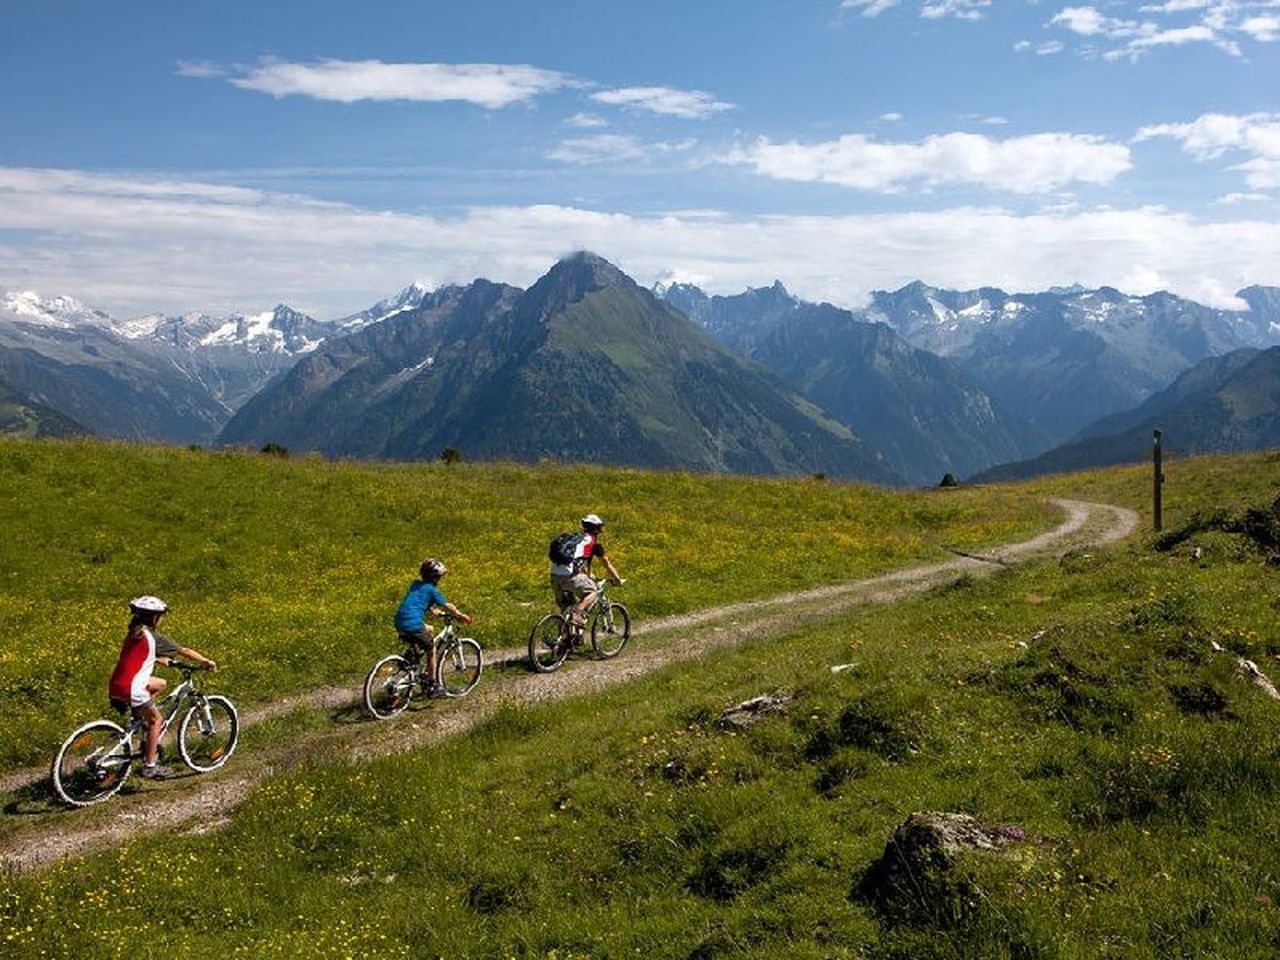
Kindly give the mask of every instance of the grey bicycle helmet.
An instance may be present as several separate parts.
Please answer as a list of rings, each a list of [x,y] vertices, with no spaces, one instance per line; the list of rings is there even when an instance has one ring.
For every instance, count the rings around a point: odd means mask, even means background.
[[[429,558],[423,562],[420,568],[420,574],[423,579],[428,579],[433,576],[437,579],[442,576],[447,572],[447,568],[445,564],[437,559],[433,558]]]
[[[129,605],[131,612],[136,613],[146,612],[147,613],[166,613],[168,608],[166,603],[157,597],[149,595],[142,595],[131,600]]]

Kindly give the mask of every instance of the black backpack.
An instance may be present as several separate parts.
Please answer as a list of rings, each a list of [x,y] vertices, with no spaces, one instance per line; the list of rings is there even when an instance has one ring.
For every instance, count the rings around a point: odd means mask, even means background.
[[[557,536],[550,542],[548,550],[548,558],[554,563],[567,566],[573,563],[577,548],[584,538],[582,534],[569,532],[565,532]]]

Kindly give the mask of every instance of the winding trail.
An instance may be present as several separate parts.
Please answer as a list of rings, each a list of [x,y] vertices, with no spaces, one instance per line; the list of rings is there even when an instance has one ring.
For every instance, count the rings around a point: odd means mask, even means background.
[[[525,648],[486,651],[486,679],[463,701],[431,701],[386,724],[362,719],[358,693],[349,688],[324,687],[243,713],[242,729],[303,708],[333,710],[335,723],[253,752],[238,751],[228,769],[205,777],[182,776],[158,788],[150,786],[89,809],[66,810],[54,803],[42,784],[49,774],[42,766],[0,776],[0,794],[9,794],[0,845],[0,871],[31,871],[66,857],[83,855],[128,842],[147,832],[178,828],[201,834],[226,824],[231,811],[267,779],[301,764],[383,756],[411,750],[466,731],[490,717],[501,703],[536,703],[586,694],[627,682],[676,662],[698,658],[716,649],[783,634],[858,606],[886,603],[924,592],[963,575],[982,576],[1031,557],[1060,555],[1072,549],[1115,542],[1132,534],[1140,520],[1134,511],[1109,505],[1054,499],[1067,516],[1059,526],[1031,540],[998,548],[984,555],[960,554],[948,561],[904,569],[879,576],[640,622],[631,633],[645,642],[631,644],[621,658],[611,661],[576,659],[554,674],[540,675],[527,671]]]

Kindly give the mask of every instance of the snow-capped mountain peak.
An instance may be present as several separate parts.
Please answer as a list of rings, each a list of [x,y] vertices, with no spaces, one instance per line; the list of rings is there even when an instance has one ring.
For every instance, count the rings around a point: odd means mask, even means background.
[[[426,285],[418,281],[414,281],[394,295],[379,301],[367,309],[336,321],[335,325],[345,332],[352,332],[370,324],[382,321],[399,312],[420,307],[430,291]]]
[[[0,295],[0,309],[12,319],[45,326],[69,329],[86,324],[97,326],[111,326],[112,320],[107,314],[89,308],[73,297],[63,295],[44,299],[36,291],[3,291]]]

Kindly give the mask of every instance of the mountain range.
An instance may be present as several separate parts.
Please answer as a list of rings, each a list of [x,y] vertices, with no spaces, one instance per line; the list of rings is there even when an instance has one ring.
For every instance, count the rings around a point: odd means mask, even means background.
[[[195,312],[179,316],[149,315],[122,322],[65,296],[45,300],[31,292],[0,293],[0,387],[27,403],[56,410],[101,436],[174,442],[211,442],[234,411],[268,382],[324,342],[418,304],[427,291],[416,284],[360,313],[336,321],[320,322],[283,304],[262,314],[213,316]]]
[[[1064,442],[1098,419],[1136,406],[1196,362],[1244,347],[1262,348],[1280,343],[1280,310],[1265,288],[1250,288],[1237,295],[1251,307],[1246,311],[1216,310],[1164,292],[1136,298],[1109,288],[1012,295],[990,288],[967,291],[944,291],[916,282],[892,293],[876,293],[863,317],[888,323],[912,344],[956,361],[1009,409],[1016,410],[1053,445]]]
[[[1165,293],[1136,298],[1112,289],[1059,288],[1036,294],[1009,294],[994,288],[952,292],[915,282],[852,310],[795,299],[780,282],[732,296],[712,296],[687,283],[643,289],[606,260],[583,252],[564,259],[528,290],[482,280],[432,291],[417,283],[350,317],[322,322],[284,305],[257,314],[150,316],[121,321],[69,299],[0,292],[0,431],[59,434],[77,432],[178,442],[274,443],[348,456],[431,458],[451,446],[475,458],[570,459],[671,468],[767,473],[821,473],[887,483],[933,484],[943,475],[984,476],[1001,463],[1036,471],[1075,461],[1057,448],[1086,444],[1099,457],[1103,438],[1147,430],[1149,417],[1168,419],[1227,371],[1242,373],[1251,354],[1280,344],[1280,289],[1250,286],[1237,295],[1246,310],[1217,310]],[[1245,444],[1265,435],[1266,412],[1227,403],[1230,423],[1203,414],[1181,422]],[[1200,435],[1177,449],[1217,449]]]
[[[734,296],[709,296],[689,284],[660,287],[654,291],[697,321],[724,344],[765,365],[882,452],[913,485],[934,483],[945,474],[967,475],[992,464],[1019,459],[1046,446],[1043,437],[1025,421],[1011,414],[956,362],[913,346],[884,322],[870,322],[856,314],[827,304],[806,303],[791,296],[779,281],[773,285]]]
[[[1280,445],[1280,346],[1262,350],[1247,348],[1204,360],[1179,376],[1168,388],[1153,395],[1135,409],[1099,420],[1071,441],[1036,458],[994,467],[971,478],[979,483],[1023,479],[1050,472],[1064,472],[1136,462],[1151,457],[1154,430],[1161,430],[1169,453],[1179,455],[1257,450]]]
[[[482,281],[437,291],[419,306],[314,352],[248,402],[224,428],[223,442],[256,444],[270,440],[339,455],[424,458],[451,446],[479,458],[554,459],[752,473],[825,473],[883,483],[901,482],[902,477],[851,432],[765,370],[719,345],[694,323],[596,255],[580,253],[562,260],[528,290]]]

